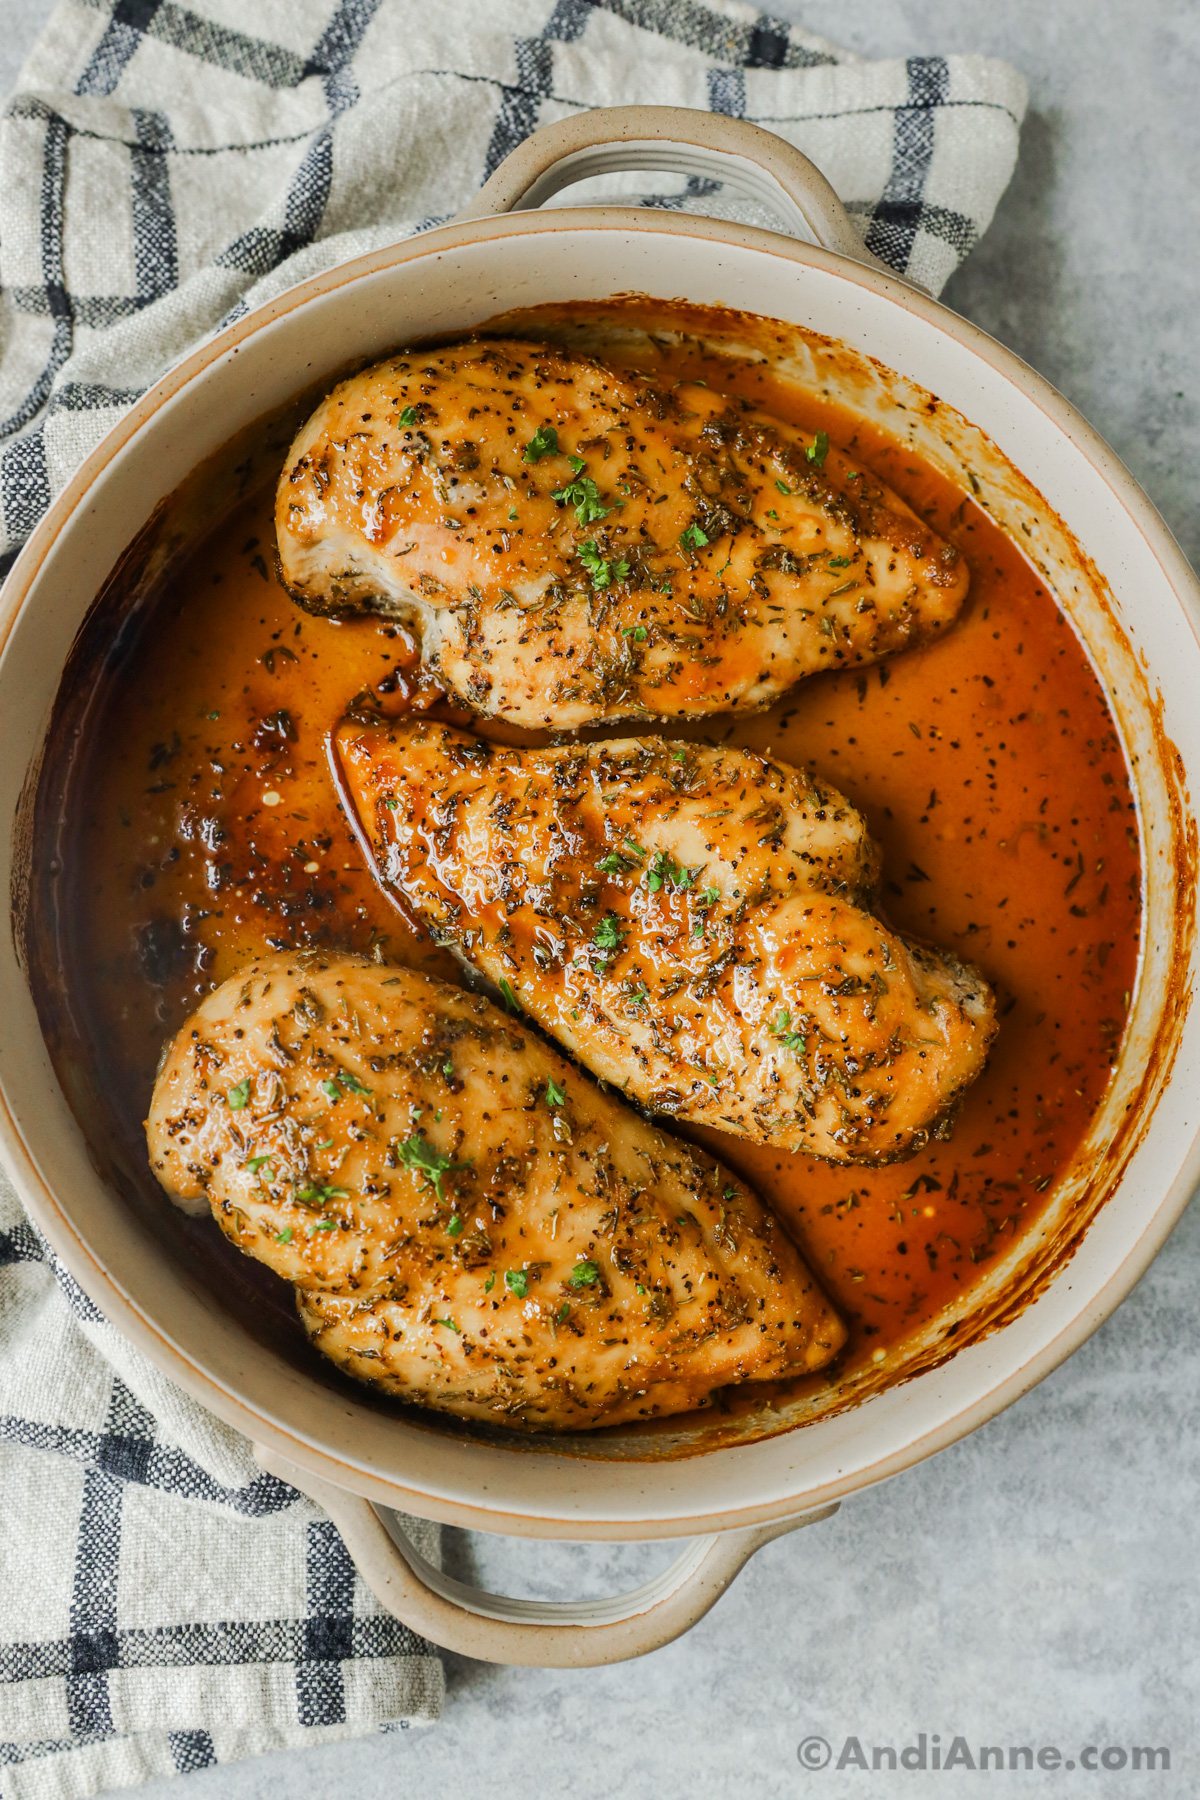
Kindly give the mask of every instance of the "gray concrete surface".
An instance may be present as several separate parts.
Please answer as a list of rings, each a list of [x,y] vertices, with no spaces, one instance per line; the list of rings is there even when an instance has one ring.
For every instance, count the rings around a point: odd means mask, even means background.
[[[1054,1746],[1074,1761],[1085,1746],[1169,1745],[1170,1772],[1005,1771],[993,1785],[1018,1795],[1193,1796],[1200,1792],[1196,1703],[1200,1672],[1200,1613],[1196,1587],[1200,1388],[1195,1296],[1200,1286],[1200,1212],[1194,1207],[1139,1289],[1081,1352],[1011,1411],[942,1456],[844,1507],[838,1519],[765,1550],[718,1607],[686,1640],[632,1666],[574,1674],[495,1669],[447,1657],[449,1696],[443,1724],[429,1731],[277,1756],[144,1789],[148,1800],[274,1800],[305,1790],[371,1799],[421,1793],[467,1800],[618,1794],[629,1800],[819,1797],[860,1800],[975,1794],[978,1774],[805,1772],[796,1755],[805,1736],[901,1747],[923,1732],[980,1744]],[[977,50],[1003,55],[1026,70],[1033,92],[1018,171],[990,233],[944,297],[1021,354],[1080,405],[1142,480],[1194,560],[1200,559],[1200,516],[1193,477],[1200,441],[1200,208],[1200,4],[1181,0],[774,0],[774,10],[871,55]],[[536,1546],[452,1535],[451,1563],[490,1585],[539,1596],[603,1592],[634,1583],[663,1561],[663,1550]],[[0,0],[0,84],[11,77],[46,8],[39,0]]]

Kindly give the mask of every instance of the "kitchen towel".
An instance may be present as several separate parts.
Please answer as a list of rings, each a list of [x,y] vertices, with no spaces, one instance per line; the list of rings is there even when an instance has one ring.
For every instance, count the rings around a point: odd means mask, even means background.
[[[26,1218],[9,1185],[0,1178],[0,1795],[5,1800],[68,1800],[279,1748],[425,1724],[439,1716],[443,1687],[441,1663],[429,1645],[381,1610],[359,1579],[332,1524],[313,1504],[257,1466],[246,1439],[198,1405],[105,1322]],[[408,1532],[423,1554],[438,1559],[438,1527],[409,1519]]]
[[[805,150],[832,180],[876,254],[937,292],[988,223],[1013,167],[1026,86],[1011,67],[970,55],[867,61],[770,15],[715,0],[445,0],[61,0],[33,51],[0,125],[0,575],[69,475],[131,402],[175,360],[226,322],[319,270],[443,223],[468,201],[507,153],[536,127],[593,106],[640,102],[700,107],[757,120]],[[184,1396],[102,1320],[25,1219],[11,1190],[0,1188],[0,1800],[64,1800],[261,1751],[430,1721],[439,1711],[442,1669],[427,1646],[378,1610],[318,1509],[255,1467],[247,1443]],[[566,194],[770,222],[770,217],[701,179],[613,176]],[[436,1556],[436,1529],[412,1522],[422,1550]]]

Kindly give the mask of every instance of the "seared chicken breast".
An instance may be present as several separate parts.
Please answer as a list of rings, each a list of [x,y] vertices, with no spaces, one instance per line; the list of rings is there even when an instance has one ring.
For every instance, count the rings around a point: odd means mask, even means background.
[[[981,1071],[995,1027],[993,996],[982,977],[947,953],[908,941],[873,914],[878,859],[861,817],[835,789],[794,769],[742,750],[636,738],[533,751],[504,748],[427,719],[390,724],[343,723],[336,742],[346,786],[382,881],[416,910],[434,931],[597,1074],[657,1112],[843,1163],[884,1163],[908,1155],[946,1127],[957,1099]]]
[[[806,674],[875,661],[951,624],[969,585],[966,563],[890,490],[830,443],[693,382],[662,388],[649,377],[553,345],[499,340],[400,354],[344,382],[323,401],[294,442],[278,487],[276,520],[281,574],[299,604],[319,613],[377,610],[417,624],[427,665],[475,710],[527,726],[570,728],[601,720],[695,716],[765,707]]]
[[[295,1285],[301,1317],[315,1344],[351,1375],[409,1401],[527,1429],[589,1428],[702,1406],[720,1385],[821,1369],[845,1342],[845,1330],[782,1230],[736,1175],[642,1120],[491,1002],[424,976],[357,957],[306,953],[266,957],[210,994],[167,1050],[146,1126],[153,1170],[178,1204],[211,1212],[230,1241]]]

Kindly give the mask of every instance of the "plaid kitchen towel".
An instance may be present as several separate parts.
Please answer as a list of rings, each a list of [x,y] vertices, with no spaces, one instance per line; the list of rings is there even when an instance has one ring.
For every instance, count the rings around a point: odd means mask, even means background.
[[[936,292],[988,223],[1013,166],[1026,88],[1008,66],[974,56],[869,62],[752,8],[711,0],[193,0],[60,0],[0,124],[0,575],[76,465],[142,390],[209,332],[316,271],[436,225],[455,213],[525,134],[588,106],[643,102],[707,108],[761,121],[808,152],[836,185],[875,253]],[[385,1615],[358,1582],[332,1526],[309,1503],[255,1468],[245,1441],[204,1413],[105,1324],[0,1187],[0,1800],[63,1800],[242,1755],[436,1717],[442,1669],[427,1647]],[[763,219],[710,182],[608,178],[571,195]],[[436,1531],[412,1523],[424,1552],[436,1555]]]
[[[28,61],[0,132],[0,574],[72,471],[134,397],[215,327],[317,271],[441,223],[467,202],[510,150],[538,126],[594,106],[642,102],[698,107],[757,120],[805,150],[833,182],[877,255],[937,292],[987,224],[1013,168],[1026,95],[1024,79],[1006,64],[970,55],[869,62],[750,7],[708,0],[192,0],[62,0]],[[755,215],[695,176],[637,197],[646,204],[751,218]],[[589,197],[631,193],[628,175],[586,184]]]
[[[0,1795],[5,1800],[67,1800],[265,1751],[427,1723],[439,1716],[443,1684],[441,1664],[431,1647],[380,1609],[356,1575],[334,1526],[314,1505],[257,1466],[245,1439],[194,1403],[105,1322],[30,1224],[0,1177]],[[438,1559],[438,1527],[409,1519],[409,1535],[425,1555]]]

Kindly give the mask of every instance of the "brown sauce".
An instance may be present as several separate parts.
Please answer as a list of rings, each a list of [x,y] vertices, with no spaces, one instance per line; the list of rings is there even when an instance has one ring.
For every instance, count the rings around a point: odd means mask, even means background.
[[[661,344],[653,354],[660,378],[698,377],[829,436],[871,467],[968,558],[973,587],[961,622],[940,640],[866,671],[814,677],[768,713],[673,730],[672,734],[729,740],[820,771],[861,808],[884,853],[884,905],[894,925],[947,946],[983,969],[1000,994],[1001,1029],[986,1072],[968,1096],[953,1137],[892,1168],[856,1170],[820,1164],[709,1132],[705,1141],[748,1177],[786,1222],[852,1327],[850,1364],[917,1331],[977,1282],[992,1259],[1035,1226],[1055,1177],[1072,1159],[1110,1079],[1133,985],[1140,919],[1140,866],[1127,765],[1100,686],[1077,639],[1028,561],[971,499],[881,430],[772,378],[767,368]],[[414,648],[404,632],[375,620],[328,621],[298,612],[275,579],[270,491],[247,501],[172,580],[91,710],[68,810],[65,965],[92,1074],[130,1151],[138,1139],[161,1046],[203,994],[265,946],[323,945],[362,948],[457,980],[457,965],[407,926],[372,881],[330,785],[326,736],[353,697],[370,685],[397,709]]]

